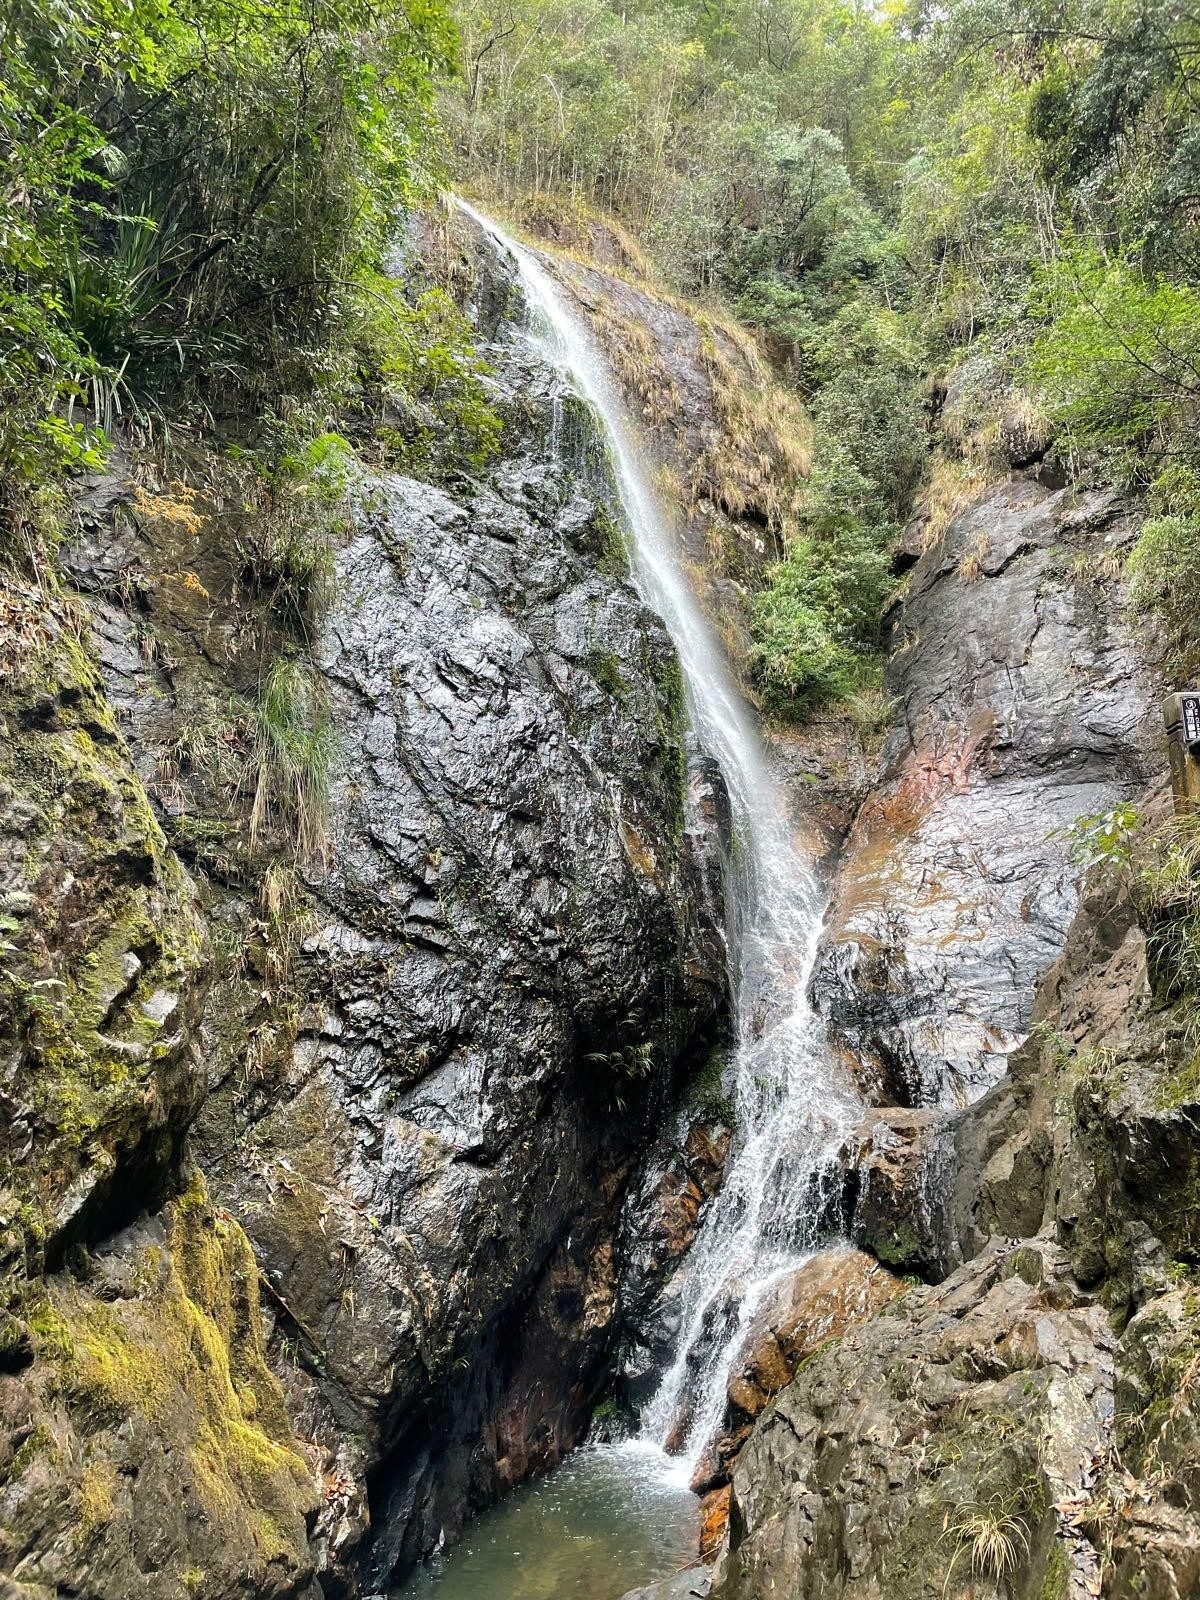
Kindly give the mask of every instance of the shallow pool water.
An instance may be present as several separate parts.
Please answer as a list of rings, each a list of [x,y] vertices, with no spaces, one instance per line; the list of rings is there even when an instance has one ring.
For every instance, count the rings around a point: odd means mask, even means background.
[[[469,1526],[461,1542],[419,1572],[395,1596],[399,1600],[616,1600],[631,1588],[667,1576],[696,1559],[699,1504],[682,1479],[677,1466],[655,1448],[639,1443],[582,1447],[546,1477],[517,1490]]]

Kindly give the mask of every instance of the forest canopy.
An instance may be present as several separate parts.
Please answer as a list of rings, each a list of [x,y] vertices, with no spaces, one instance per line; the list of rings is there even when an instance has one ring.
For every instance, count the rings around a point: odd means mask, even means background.
[[[1157,515],[1138,559],[1135,592],[1170,608],[1179,670],[1198,666],[1186,606],[1165,573],[1200,567],[1200,456],[1193,441],[1200,385],[1200,76],[1200,14],[1183,5],[1122,0],[954,0],[947,6],[845,4],[843,0],[642,0],[461,0],[462,75],[445,105],[462,175],[514,210],[535,197],[614,212],[641,238],[674,289],[721,300],[755,328],[810,403],[817,432],[816,468],[804,491],[806,514],[757,612],[758,672],[764,694],[793,709],[855,683],[888,580],[883,557],[923,486],[932,520],[946,519],[998,469],[1037,458],[1052,438],[1071,466],[1150,492]]]
[[[454,180],[517,218],[531,205],[611,213],[638,238],[667,287],[733,313],[752,328],[813,415],[815,465],[776,536],[783,556],[754,607],[753,670],[764,702],[791,713],[866,683],[895,540],[921,495],[932,533],[998,472],[1056,450],[1069,466],[1147,493],[1150,524],[1133,566],[1135,599],[1164,615],[1179,671],[1200,667],[1190,625],[1200,556],[1200,123],[1196,120],[1200,14],[1160,0],[954,0],[940,7],[819,0],[424,0],[13,0],[0,35],[0,497],[8,526],[28,524],[38,497],[71,469],[95,465],[124,421],[220,429],[232,418],[274,419],[267,474],[339,425],[339,407],[376,384],[416,400],[420,440],[401,440],[401,461],[435,447],[477,463],[496,439],[465,326],[445,297],[408,295],[386,268],[400,218]]]

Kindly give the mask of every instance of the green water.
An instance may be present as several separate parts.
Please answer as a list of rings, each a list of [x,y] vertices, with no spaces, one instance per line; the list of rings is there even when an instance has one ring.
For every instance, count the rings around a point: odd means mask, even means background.
[[[462,1541],[413,1577],[394,1600],[617,1600],[630,1589],[666,1576],[696,1560],[699,1503],[678,1475],[679,1469],[656,1449],[635,1444],[583,1447],[545,1478],[520,1488],[468,1527]]]

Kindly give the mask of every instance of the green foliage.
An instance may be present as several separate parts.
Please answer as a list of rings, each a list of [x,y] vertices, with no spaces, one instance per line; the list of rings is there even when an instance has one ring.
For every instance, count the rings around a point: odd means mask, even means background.
[[[498,449],[501,423],[487,396],[488,366],[474,354],[471,326],[444,289],[428,288],[410,306],[396,281],[376,279],[371,302],[359,318],[356,334],[360,378],[375,391],[385,423],[380,432],[393,463],[411,471],[480,468]]]
[[[1168,668],[1184,680],[1200,670],[1200,629],[1196,628],[1200,610],[1200,469],[1178,462],[1161,472],[1150,489],[1149,502],[1153,514],[1146,522],[1127,560],[1133,604],[1158,616],[1164,628]]]
[[[1193,428],[1200,396],[1200,293],[1192,286],[1147,273],[1127,257],[1107,260],[1091,247],[1078,247],[1057,263],[1045,278],[1050,323],[1034,345],[1028,369],[1072,443],[1081,450],[1107,450],[1119,458],[1169,448],[1174,437]]]
[[[263,826],[280,825],[295,842],[298,857],[318,859],[325,851],[333,735],[325,698],[313,672],[300,658],[282,658],[268,671],[253,718],[252,745],[246,777],[252,793],[249,827],[252,850]]]
[[[919,411],[897,363],[882,354],[867,321],[858,339],[849,338],[826,367],[829,377],[813,408],[819,427],[812,471],[802,494],[798,528],[790,537],[785,559],[768,572],[766,585],[752,605],[750,669],[769,709],[784,715],[801,715],[823,701],[850,697],[871,683],[870,647],[875,643],[882,606],[891,587],[888,550],[911,499],[925,461],[925,435]]]
[[[798,715],[825,700],[850,695],[870,682],[871,670],[863,646],[870,641],[890,582],[887,557],[874,530],[845,509],[845,483],[852,467],[832,481],[816,472],[809,501],[818,533],[794,539],[784,560],[769,572],[767,586],[753,599],[751,671],[771,710]]]
[[[1195,1032],[1196,1011],[1200,1001],[1200,818],[1192,816],[1175,819],[1148,838],[1146,851],[1139,860],[1133,889],[1147,934],[1151,969],[1156,988],[1164,998],[1182,1003],[1189,1014],[1187,1020],[1190,1031]]]
[[[345,379],[344,351],[401,209],[428,189],[432,75],[452,58],[455,34],[439,1],[279,0],[249,9],[220,0],[192,0],[185,8],[146,0],[14,0],[0,36],[0,142],[6,174],[0,193],[0,465],[9,517],[19,514],[22,486],[91,460],[120,415],[152,418],[165,403],[205,421],[256,409],[276,396],[320,391]]]
[[[1124,803],[1107,812],[1082,816],[1074,821],[1066,831],[1069,839],[1071,859],[1085,871],[1094,867],[1119,868],[1128,867],[1132,860],[1135,837],[1142,823],[1141,816],[1133,805]]]

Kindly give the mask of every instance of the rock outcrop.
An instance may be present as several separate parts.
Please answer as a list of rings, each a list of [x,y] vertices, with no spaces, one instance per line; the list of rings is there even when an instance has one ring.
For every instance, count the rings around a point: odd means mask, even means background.
[[[694,1049],[702,1059],[724,1001],[721,830],[708,769],[687,750],[679,669],[667,634],[630,587],[604,459],[588,416],[524,350],[511,280],[466,232],[449,242],[492,360],[491,391],[505,421],[502,454],[486,469],[436,483],[380,473],[356,484],[324,607],[291,576],[267,580],[256,517],[183,485],[139,490],[133,458],[85,488],[66,566],[81,597],[39,619],[40,595],[5,594],[5,640],[29,638],[21,676],[4,686],[4,918],[5,1264],[0,1570],[36,1595],[61,1583],[97,1599],[308,1595],[380,1589],[512,1483],[549,1465],[582,1436],[613,1335],[616,1233],[626,1183]],[[329,807],[270,765],[272,742],[319,729],[329,755]]]
[[[86,621],[72,601],[13,585],[1,594],[6,675],[0,701],[0,942],[0,1027],[4,1112],[0,1162],[0,1287],[0,1571],[14,1596],[85,1593],[96,1600],[181,1600],[192,1594],[296,1596],[308,1593],[315,1565],[307,1537],[318,1494],[312,1465],[295,1439],[279,1383],[265,1362],[256,1262],[243,1229],[211,1204],[201,1177],[189,1173],[184,1139],[205,1095],[200,1022],[210,964],[195,889],[158,825],[85,645]]]
[[[1067,829],[1080,815],[1102,812],[1145,787],[1157,744],[1152,685],[1121,617],[1119,582],[1111,574],[1135,530],[1123,503],[1104,492],[1049,488],[1037,475],[1020,475],[1002,482],[954,522],[914,564],[889,621],[890,651],[885,683],[897,714],[882,756],[883,776],[858,813],[839,869],[814,986],[818,1004],[857,1064],[870,1097],[881,1106],[948,1107],[976,1099],[1003,1073],[1006,1056],[1025,1033],[1038,983],[1063,946],[1076,901]]]
[[[1200,1232],[1198,1107],[1172,1067],[1171,1025],[1152,994],[1137,915],[1120,885],[1105,885],[1083,899],[1063,955],[1041,989],[1032,1039],[1014,1057],[1010,1074],[956,1124],[955,1179],[946,1211],[947,1253],[969,1258],[937,1287],[916,1289],[815,1358],[763,1416],[735,1471],[731,1548],[713,1593],[746,1600],[785,1585],[795,1594],[930,1596],[1006,1577],[1009,1594],[1185,1596],[1195,1591],[1200,1531],[1194,1513],[1190,1448],[1200,1417],[1200,1311],[1191,1278]]]

